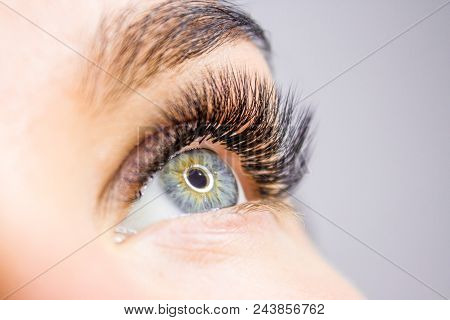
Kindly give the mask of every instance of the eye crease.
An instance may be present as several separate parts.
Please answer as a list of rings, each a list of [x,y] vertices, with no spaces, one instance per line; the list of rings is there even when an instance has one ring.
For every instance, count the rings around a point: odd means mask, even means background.
[[[309,109],[296,109],[295,98],[291,95],[284,97],[268,80],[262,79],[256,75],[227,68],[216,72],[206,72],[203,81],[189,84],[165,104],[156,122],[160,124],[151,128],[125,160],[110,183],[108,200],[121,204],[124,216],[149,202],[136,216],[125,218],[131,222],[120,225],[126,229],[139,230],[156,221],[191,213],[200,213],[232,206],[245,202],[244,193],[256,194],[257,199],[282,197],[286,191],[294,187],[305,174],[308,156],[308,140],[312,115]],[[205,149],[191,149],[193,145],[205,142],[223,149],[225,154],[238,155],[240,168],[229,168],[215,152]],[[232,172],[239,169],[245,174],[237,180]],[[190,146],[190,150],[182,152],[182,149]],[[243,190],[242,185],[252,185]],[[164,194],[154,201],[159,194]]]

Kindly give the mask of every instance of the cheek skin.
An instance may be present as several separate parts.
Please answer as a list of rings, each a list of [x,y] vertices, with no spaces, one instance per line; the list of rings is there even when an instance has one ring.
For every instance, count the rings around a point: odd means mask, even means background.
[[[205,299],[302,299],[360,298],[359,294],[328,266],[316,253],[299,225],[291,213],[252,208],[244,213],[235,213],[229,209],[214,213],[187,217],[182,221],[171,220],[156,224],[135,237],[106,251],[102,249],[108,240],[106,236],[86,247],[16,294],[13,299],[29,298],[40,299]],[[289,224],[289,231],[284,228],[284,223]]]
[[[194,215],[157,224],[118,247],[117,252],[127,263],[129,270],[133,270],[133,283],[140,287],[152,288],[151,298],[166,299],[310,299],[330,298],[351,299],[360,298],[359,293],[337,274],[317,255],[293,212],[268,210],[266,206],[258,209],[253,208],[240,213],[228,208],[214,213]]]

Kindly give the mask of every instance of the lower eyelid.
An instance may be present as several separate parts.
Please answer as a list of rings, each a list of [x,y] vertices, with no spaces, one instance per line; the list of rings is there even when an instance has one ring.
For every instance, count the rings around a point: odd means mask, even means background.
[[[260,237],[265,237],[272,231],[277,230],[280,226],[274,214],[267,210],[243,210],[240,205],[207,213],[193,214],[163,221],[155,224],[128,239],[123,243],[124,247],[132,246],[146,250],[150,247],[155,247],[169,254],[173,254],[190,259],[197,257],[204,259],[212,256],[219,258],[236,254],[240,251],[244,250]]]

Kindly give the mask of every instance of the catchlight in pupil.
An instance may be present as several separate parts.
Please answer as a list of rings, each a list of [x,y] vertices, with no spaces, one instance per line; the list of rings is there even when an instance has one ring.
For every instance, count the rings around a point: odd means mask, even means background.
[[[192,149],[179,154],[170,160],[161,171],[160,180],[162,188],[177,206],[182,210],[187,213],[205,212],[213,209],[218,209],[235,205],[239,195],[237,182],[232,171],[221,159],[215,152],[205,149]]]
[[[206,176],[203,172],[202,170],[193,168],[195,169],[190,169],[188,172],[187,179],[194,187],[199,188],[203,188],[207,186],[208,180]]]
[[[195,163],[192,167],[185,169],[183,176],[187,185],[195,191],[200,192],[209,192],[213,188],[214,184],[214,178],[210,171],[204,166]]]

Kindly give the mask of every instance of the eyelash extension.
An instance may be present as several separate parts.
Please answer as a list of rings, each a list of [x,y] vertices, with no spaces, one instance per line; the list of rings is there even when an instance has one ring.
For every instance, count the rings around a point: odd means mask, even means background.
[[[216,72],[207,71],[203,80],[199,83],[193,83],[185,87],[180,95],[167,103],[166,109],[160,111],[160,124],[145,131],[149,132],[135,148],[121,167],[117,185],[119,191],[126,189],[126,201],[135,201],[139,196],[139,191],[152,175],[163,167],[166,162],[183,148],[196,141],[207,141],[223,145],[225,149],[238,155],[243,169],[255,182],[261,197],[279,197],[299,183],[306,172],[309,151],[310,129],[313,114],[309,108],[296,109],[297,101],[292,93],[288,93],[285,98],[273,84],[257,75],[227,68]]]

